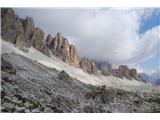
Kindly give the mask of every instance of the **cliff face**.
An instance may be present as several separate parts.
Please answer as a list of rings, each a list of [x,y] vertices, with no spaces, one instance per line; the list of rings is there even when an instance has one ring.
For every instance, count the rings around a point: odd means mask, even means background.
[[[11,41],[9,42],[15,43],[16,41],[17,36],[20,34],[23,36],[23,40],[24,38],[24,32],[23,25],[20,18],[13,13],[15,12],[11,9],[1,9],[1,31],[2,37],[4,40]]]
[[[139,80],[140,81],[144,81],[143,78],[142,79],[139,75],[138,77],[137,70],[134,68],[130,69],[125,65],[120,65],[118,69],[114,69],[113,71],[114,73],[113,74],[118,77],[121,78],[125,77],[126,78],[131,80],[132,79]]]
[[[73,47],[75,46],[68,43],[70,42],[59,33],[57,33],[57,34],[54,38],[49,34],[46,39],[46,43],[49,48],[53,54],[59,57],[65,62],[75,66],[79,67],[79,63],[80,59],[79,58],[75,47]]]
[[[98,70],[96,66],[92,61],[85,57],[81,60],[80,65],[81,67],[84,71],[89,73],[93,73],[97,75],[98,74]]]
[[[17,16],[12,9],[8,8],[2,8],[1,11],[1,25],[2,39],[13,43],[20,47],[30,47],[32,46],[36,48],[36,49],[49,56],[49,52],[47,47],[46,47],[44,39],[45,39],[45,35],[43,31],[39,27],[35,28],[34,22],[33,22],[32,18],[27,17],[26,19],[22,19]]]
[[[92,73],[97,75],[98,73],[98,69],[94,63],[95,62],[93,62],[86,57],[84,57],[84,58],[80,60],[79,55],[78,57],[77,51],[74,45],[68,43],[70,42],[59,33],[57,33],[57,34],[54,38],[49,34],[46,39],[46,44],[53,54],[61,58],[64,62],[68,63],[77,67],[81,67],[85,72]]]

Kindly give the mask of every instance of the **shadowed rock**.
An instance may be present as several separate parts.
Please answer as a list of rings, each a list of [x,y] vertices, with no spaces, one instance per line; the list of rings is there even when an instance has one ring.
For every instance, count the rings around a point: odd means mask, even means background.
[[[25,32],[26,38],[26,42],[28,47],[32,46],[32,42],[31,38],[33,34],[35,27],[34,23],[32,18],[28,17],[24,20],[23,24]]]
[[[53,39],[53,37],[49,34],[46,39],[46,44],[48,48],[51,43]]]

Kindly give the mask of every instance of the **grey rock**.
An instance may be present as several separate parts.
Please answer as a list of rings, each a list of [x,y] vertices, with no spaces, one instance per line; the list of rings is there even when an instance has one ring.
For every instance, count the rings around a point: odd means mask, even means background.
[[[46,38],[46,43],[47,47],[49,47],[53,39],[53,37],[49,34]]]
[[[79,67],[80,59],[77,53],[77,51],[74,45],[70,45],[69,47],[70,51],[70,59],[72,63],[75,63],[73,64]]]
[[[25,113],[29,113],[32,112],[28,109],[24,110]]]
[[[118,77],[122,78],[125,77],[129,79],[131,79],[129,75],[129,68],[125,65],[120,65],[118,69],[118,74],[117,72]]]
[[[70,45],[68,40],[65,38],[59,33],[57,33],[57,34],[53,39],[51,35],[48,35],[46,41],[46,43],[49,48],[52,52],[53,54],[59,57],[65,62],[69,64],[73,65],[77,67],[79,67],[79,57],[77,53],[76,48],[75,49],[74,45]]]
[[[44,41],[45,37],[45,35],[43,31],[42,29],[41,31],[41,29],[37,27],[37,28],[34,29],[33,34],[31,39],[33,43],[32,44],[35,48],[43,53],[48,56],[50,55],[49,50],[45,43],[45,39]]]
[[[137,77],[137,70],[133,68],[129,70],[129,74],[132,78],[137,79],[138,75]]]
[[[21,34],[24,35],[24,32],[23,25],[20,18],[19,17],[15,15],[14,11],[11,9],[5,8],[1,8],[1,31],[2,39],[7,40],[5,41],[9,41],[13,43],[17,43],[16,42],[17,35]],[[24,39],[23,40],[24,42]]]
[[[26,41],[25,39],[26,44],[28,47],[32,46],[32,42],[31,38],[33,34],[35,27],[33,19],[29,17],[28,17],[24,20],[23,24],[25,33]]]
[[[42,112],[37,108],[32,110],[33,113],[37,113]]]
[[[26,102],[24,105],[28,108],[30,105],[30,103]]]

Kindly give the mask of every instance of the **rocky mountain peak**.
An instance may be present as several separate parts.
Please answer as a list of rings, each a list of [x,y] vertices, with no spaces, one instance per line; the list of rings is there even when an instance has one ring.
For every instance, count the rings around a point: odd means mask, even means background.
[[[47,34],[46,40],[46,44],[48,48],[51,43],[53,39],[53,38],[50,33],[48,36]]]
[[[24,34],[24,30],[23,26],[21,22],[21,19],[17,16],[15,15],[13,10],[9,8],[10,9],[4,8],[2,8],[1,11],[1,25],[2,37],[3,39],[11,42],[14,43],[16,42],[16,38],[18,34]]]
[[[79,66],[79,58],[75,47],[74,46],[74,45],[69,44],[69,42],[66,38],[61,35],[61,33],[57,33],[55,37],[53,39],[51,35],[48,35],[46,41],[46,43],[49,48],[52,52],[53,54],[61,58],[64,62],[77,66]]]
[[[129,73],[129,69],[128,66],[124,65],[120,65],[118,69],[118,77],[123,78],[124,77],[130,79]]]
[[[133,68],[129,70],[129,74],[132,78],[137,79],[137,70],[134,68]]]
[[[31,17],[27,17],[24,21],[24,28],[26,35],[27,39],[31,39],[31,37],[35,28],[34,22],[32,18]]]
[[[16,15],[12,9],[8,8],[1,8],[1,23],[2,39],[5,40],[10,41],[10,42],[15,44],[19,47],[29,47],[33,46],[34,47],[41,52],[49,56],[49,51],[47,47],[45,45],[44,40],[45,36],[44,31],[37,27],[35,28],[34,22],[32,18],[28,17],[25,19],[20,18]]]
[[[131,80],[132,79],[134,79],[140,81],[144,81],[138,74],[136,69],[134,68],[128,69],[130,68],[126,65],[120,65],[118,69],[114,69],[113,71],[113,75],[118,76],[116,77],[123,78],[124,77]]]
[[[85,57],[82,59],[81,59],[80,63],[80,67],[86,72],[91,73],[98,74],[98,70],[95,64],[95,63],[92,62],[89,58]]]

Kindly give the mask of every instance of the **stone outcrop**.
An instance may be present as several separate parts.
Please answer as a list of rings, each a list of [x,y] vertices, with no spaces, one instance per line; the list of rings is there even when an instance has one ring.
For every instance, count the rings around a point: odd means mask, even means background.
[[[76,48],[72,45],[70,45],[70,57],[71,61],[77,65],[79,65],[80,60],[77,54]]]
[[[80,63],[80,67],[86,72],[91,73],[98,74],[98,70],[96,66],[92,61],[85,57],[82,59],[81,59]]]
[[[25,45],[24,36],[21,34],[17,34],[15,41],[16,46],[18,47],[22,47],[22,49]]]
[[[125,65],[120,65],[118,69],[114,69],[113,71],[113,75],[118,76],[116,77],[123,78],[124,77],[131,80],[131,79],[142,80],[140,79],[142,78],[138,77],[137,70],[134,68],[130,69]]]
[[[53,54],[59,57],[61,57],[61,53],[63,41],[63,37],[59,34],[61,33],[57,33],[57,34],[53,39],[51,35],[48,35],[46,41],[46,43],[49,48]]]
[[[71,61],[70,57],[70,53],[69,46],[70,48],[69,41],[67,39],[63,39],[62,47],[60,51],[61,54],[64,62],[69,63],[74,61]]]
[[[45,43],[45,35],[43,31],[42,29],[41,31],[41,29],[37,27],[37,28],[34,29],[31,39],[32,43],[32,46],[46,55],[49,56],[49,50],[46,44]]]
[[[28,47],[32,46],[32,40],[31,39],[33,35],[35,28],[34,23],[32,18],[28,17],[24,20],[23,24],[25,33],[26,37],[25,35],[26,39],[26,42]]]
[[[53,37],[49,34],[46,38],[46,44],[48,48],[51,43],[53,39]]]
[[[1,8],[1,31],[2,39],[3,39],[7,41],[9,41],[13,43],[16,43],[16,39],[18,34],[20,34],[24,36],[24,31],[22,23],[20,18],[13,13],[15,12],[11,9]]]
[[[43,31],[39,28],[35,28],[34,22],[33,22],[32,18],[28,17],[26,19],[22,19],[17,16],[12,9],[8,8],[1,8],[1,31],[2,39],[13,43],[17,45],[15,46],[22,47],[30,47],[32,46],[36,48],[36,49],[49,56],[49,51],[45,44],[44,39],[45,39],[45,35]]]
[[[123,78],[124,77],[130,79],[129,72],[129,68],[125,65],[120,65],[118,69],[118,72],[117,73],[118,77]]]
[[[133,68],[129,70],[129,73],[130,77],[135,78],[133,79],[137,79],[138,75],[137,74],[137,70]]]
[[[52,52],[55,55],[61,58],[64,62],[69,63],[76,66],[79,66],[79,58],[77,54],[77,52],[74,46],[69,44],[69,41],[65,38],[59,33],[57,33],[57,34],[53,39],[51,35],[48,35],[46,39],[46,44]]]

